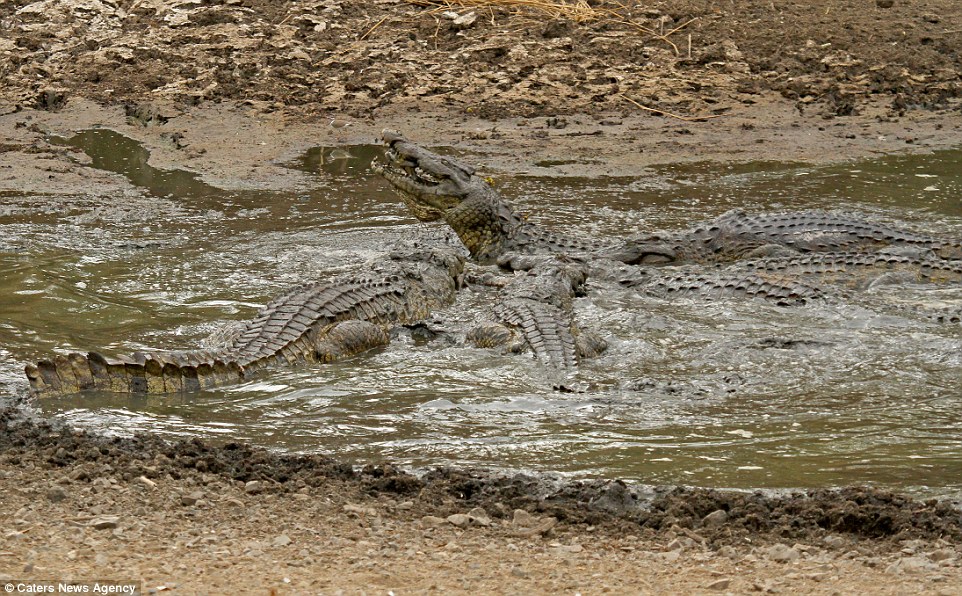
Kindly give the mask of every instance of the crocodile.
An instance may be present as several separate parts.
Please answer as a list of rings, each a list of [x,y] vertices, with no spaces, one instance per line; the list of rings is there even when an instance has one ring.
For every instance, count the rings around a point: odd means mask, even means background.
[[[616,264],[599,268],[594,278],[614,282],[622,287],[631,288],[643,294],[666,299],[691,296],[702,297],[729,297],[757,299],[783,306],[794,306],[808,304],[825,298],[828,292],[820,286],[804,279],[775,271],[736,269],[706,269],[690,266],[683,266],[667,268],[645,268]]]
[[[480,347],[494,348],[499,347],[511,352],[519,352],[528,349],[540,363],[553,372],[568,376],[575,372],[581,359],[597,356],[605,350],[607,345],[604,339],[593,334],[582,332],[573,321],[572,306],[575,295],[581,291],[586,279],[588,265],[555,257],[535,259],[521,255],[505,255],[498,263],[501,267],[515,272],[514,277],[505,284],[496,302],[483,316],[484,322],[467,334],[467,340]],[[564,382],[556,384],[555,388],[564,389]]]
[[[422,221],[444,221],[454,230],[477,262],[490,263],[506,252],[582,254],[599,256],[631,264],[718,263],[740,259],[797,253],[873,250],[893,246],[913,247],[946,259],[962,259],[962,241],[935,237],[871,221],[861,216],[815,210],[750,214],[740,210],[732,210],[707,223],[679,232],[642,235],[628,239],[604,242],[557,233],[533,224],[517,211],[473,168],[453,158],[432,152],[409,141],[397,132],[385,130],[381,136],[386,147],[384,163],[377,163],[372,167],[393,186],[414,216]]]
[[[592,277],[597,280],[610,281],[652,296],[666,298],[681,296],[734,296],[760,299],[784,306],[805,304],[836,294],[831,288],[847,290],[871,290],[886,285],[910,283],[962,284],[962,261],[941,259],[928,252],[917,253],[913,250],[901,251],[889,249],[876,252],[845,252],[792,254],[744,260],[721,267],[680,266],[664,268],[644,268],[615,263],[602,263],[592,268]]]
[[[459,252],[444,247],[396,252],[375,264],[368,273],[344,275],[327,282],[297,287],[270,302],[251,320],[241,325],[222,346],[206,350],[137,352],[130,356],[109,358],[97,352],[63,354],[25,367],[32,393],[40,396],[75,393],[89,389],[132,394],[156,394],[190,392],[240,382],[257,372],[270,367],[332,361],[388,344],[387,326],[414,322],[424,318],[435,308],[453,302],[463,269],[464,258]]]
[[[678,233],[657,235],[629,239],[626,256],[631,260],[630,252],[636,251],[643,256],[649,253],[651,244],[665,252],[674,253],[674,261],[709,262],[724,262],[756,257],[783,257],[798,254],[848,252],[872,252],[894,248],[903,248],[915,254],[927,253],[945,259],[962,260],[962,242],[910,231],[866,219],[857,215],[818,210],[806,210],[790,212],[777,211],[751,214],[739,209],[728,211],[711,221]]]
[[[736,267],[756,272],[792,276],[805,276],[823,283],[854,289],[870,289],[874,286],[890,283],[921,283],[954,284],[962,283],[962,261],[937,258],[928,252],[884,250],[868,253],[855,251],[774,257],[739,262]]]

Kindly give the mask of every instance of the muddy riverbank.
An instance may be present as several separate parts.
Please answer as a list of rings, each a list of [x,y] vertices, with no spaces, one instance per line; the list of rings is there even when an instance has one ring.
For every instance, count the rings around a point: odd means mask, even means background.
[[[0,545],[0,579],[92,579],[141,582],[145,592],[174,590],[179,593],[334,593],[340,591],[579,592],[597,593],[707,591],[828,594],[854,592],[950,594],[962,579],[959,539],[962,527],[958,510],[946,503],[920,502],[875,489],[851,489],[779,495],[633,487],[614,481],[575,481],[442,468],[416,476],[384,464],[357,469],[320,456],[282,456],[236,444],[217,446],[197,440],[170,444],[145,435],[131,439],[107,439],[24,419],[5,410],[0,421],[0,491],[10,522]]]

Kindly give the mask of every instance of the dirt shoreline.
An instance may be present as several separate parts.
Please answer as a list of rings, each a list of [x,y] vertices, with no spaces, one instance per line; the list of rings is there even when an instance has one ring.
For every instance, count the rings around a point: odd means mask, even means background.
[[[149,436],[113,440],[25,419],[21,411],[0,412],[0,492],[11,522],[0,544],[0,581],[51,579],[138,581],[149,594],[174,589],[182,593],[324,593],[372,591],[419,592],[668,592],[859,593],[871,585],[880,594],[950,594],[962,579],[962,514],[949,503],[913,500],[873,489],[820,490],[781,496],[693,489],[646,489],[612,481],[565,481],[521,475],[503,476],[470,470],[438,469],[417,478],[386,463],[357,469],[321,456],[284,456],[232,442],[219,446],[198,440],[171,443]]]
[[[491,172],[567,176],[637,175],[644,167],[681,162],[774,160],[823,164],[888,154],[953,148],[962,144],[962,5],[952,0],[758,2],[697,0],[586,4],[609,13],[581,21],[499,7],[450,13],[407,1],[379,2],[229,0],[223,3],[49,0],[4,4],[0,13],[0,193],[32,194],[56,208],[56,195],[130,196],[142,192],[123,177],[89,167],[85,156],[50,140],[99,125],[143,142],[153,167],[191,170],[218,188],[293,189],[310,184],[305,174],[283,166],[309,147],[373,143],[382,128],[395,128],[424,145],[455,146]],[[416,477],[385,464],[354,471],[349,465],[318,457],[285,457],[241,445],[169,444],[152,437],[120,440],[91,436],[29,420],[20,407],[0,413],[0,506],[10,521],[0,544],[0,579],[134,579],[148,592],[212,593],[467,592],[811,593],[950,594],[962,583],[962,515],[953,505],[853,487],[794,496],[670,489],[654,493],[613,480],[583,483],[451,469]]]
[[[84,99],[71,100],[60,112],[25,110],[0,116],[0,190],[43,193],[104,191],[108,175],[84,165],[84,154],[50,143],[50,135],[66,137],[90,127],[110,128],[142,143],[150,153],[150,165],[162,169],[180,169],[195,172],[209,185],[226,189],[289,189],[308,184],[305,175],[285,166],[311,147],[376,144],[383,128],[398,130],[416,141],[432,146],[456,146],[473,163],[492,172],[514,175],[566,176],[636,176],[647,167],[678,163],[775,161],[826,164],[900,153],[919,153],[959,147],[962,112],[914,112],[894,122],[865,115],[826,125],[823,119],[801,115],[790,105],[773,97],[771,104],[753,106],[735,115],[702,123],[687,123],[650,115],[622,117],[604,113],[554,118],[512,118],[490,121],[444,112],[412,114],[404,110],[393,110],[371,120],[354,120],[348,128],[334,130],[326,119],[307,118],[285,111],[262,112],[253,106],[229,103],[171,111],[164,125],[145,125],[127,115],[123,106],[106,106]]]

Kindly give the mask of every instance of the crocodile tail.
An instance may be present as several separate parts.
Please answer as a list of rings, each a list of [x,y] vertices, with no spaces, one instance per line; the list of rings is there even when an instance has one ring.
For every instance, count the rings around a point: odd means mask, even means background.
[[[236,362],[226,362],[220,359],[200,360],[190,353],[153,354],[135,353],[132,357],[108,358],[96,352],[85,354],[76,353],[61,355],[26,366],[25,371],[33,394],[39,396],[67,395],[87,390],[134,394],[164,394],[194,391],[238,381],[244,378],[244,368]]]
[[[494,308],[494,313],[499,320],[517,330],[538,360],[549,368],[559,371],[572,372],[577,368],[578,360],[576,344],[569,315],[553,305],[527,299],[514,299],[499,303]]]

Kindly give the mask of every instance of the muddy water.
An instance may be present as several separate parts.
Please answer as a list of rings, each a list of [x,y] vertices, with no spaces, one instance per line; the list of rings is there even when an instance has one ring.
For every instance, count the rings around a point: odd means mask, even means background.
[[[356,462],[387,459],[417,467],[451,463],[622,477],[646,483],[736,487],[804,487],[870,483],[930,495],[962,496],[962,330],[874,307],[894,296],[868,296],[865,302],[784,308],[754,302],[656,299],[596,285],[577,305],[579,322],[609,338],[609,353],[582,366],[583,394],[559,394],[547,390],[544,375],[525,358],[465,347],[459,341],[486,297],[465,291],[456,306],[437,313],[435,326],[450,331],[430,342],[402,333],[383,351],[334,365],[276,371],[239,386],[187,396],[138,398],[91,394],[43,401],[44,413],[111,434],[148,430],[173,437],[199,436],[241,439],[283,450],[331,453]],[[304,188],[284,193],[220,191],[187,173],[154,171],[141,147],[109,131],[89,131],[68,141],[91,155],[95,165],[128,177],[140,189],[125,196],[0,196],[0,390],[23,391],[20,366],[53,350],[189,348],[222,324],[252,316],[258,306],[290,286],[362,266],[401,238],[441,234],[435,226],[417,224],[367,168],[376,147],[316,148],[291,165],[308,173]],[[636,178],[571,179],[552,176],[552,164],[542,164],[544,176],[496,176],[500,189],[536,221],[578,234],[627,235],[638,229],[677,228],[737,207],[752,209],[826,207],[859,209],[884,219],[907,221],[931,233],[962,235],[962,151],[817,168],[775,163],[732,166],[714,164],[642,170]],[[962,299],[957,288],[887,288],[897,299],[950,302]]]

